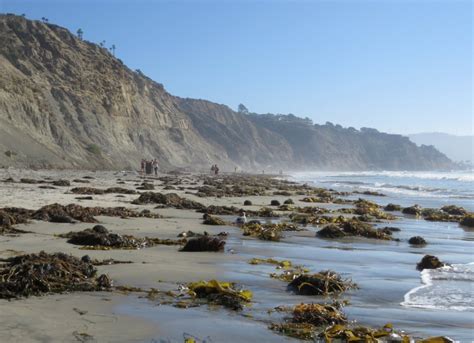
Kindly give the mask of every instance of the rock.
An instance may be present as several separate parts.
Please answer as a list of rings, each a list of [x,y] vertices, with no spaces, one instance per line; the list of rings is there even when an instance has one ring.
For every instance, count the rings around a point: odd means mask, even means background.
[[[208,251],[213,252],[224,251],[225,241],[220,239],[221,238],[213,237],[206,235],[196,238],[190,239],[180,251],[187,252],[195,252]]]
[[[252,202],[249,200],[245,200],[243,205],[246,206],[252,206]]]
[[[270,205],[271,206],[279,206],[281,205],[279,201],[277,200],[271,200]]]
[[[403,208],[402,213],[412,215],[418,216],[421,215],[422,209],[419,205],[416,204],[416,205],[409,207]]]
[[[386,211],[401,211],[401,206],[396,204],[390,203],[388,204],[384,207],[385,212]]]
[[[93,200],[93,197],[91,196],[83,196],[79,197],[75,197],[76,200]]]
[[[81,261],[87,263],[91,263],[92,261],[92,260],[89,255],[84,255],[81,259]]]
[[[340,238],[345,236],[345,234],[343,230],[336,225],[332,224],[325,226],[323,229],[319,230],[316,234],[317,237],[324,238]]]
[[[421,271],[425,269],[436,269],[445,266],[446,264],[440,261],[436,256],[430,255],[425,255],[422,259],[417,265],[417,270]]]
[[[412,245],[425,245],[427,244],[426,240],[422,237],[420,236],[413,236],[415,237],[411,237],[408,242]]]
[[[287,205],[293,205],[294,203],[295,202],[291,199],[288,199],[284,201],[284,204]]]
[[[463,217],[460,222],[461,225],[472,228],[473,226],[474,228],[474,214],[470,214]]]

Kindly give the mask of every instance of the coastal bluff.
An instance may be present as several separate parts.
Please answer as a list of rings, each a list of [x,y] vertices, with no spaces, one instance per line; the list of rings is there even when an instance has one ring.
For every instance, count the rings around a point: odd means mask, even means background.
[[[182,98],[169,94],[162,85],[150,79],[138,70],[131,70],[106,48],[81,39],[63,27],[6,13],[0,17],[0,166],[52,168],[121,169],[136,168],[142,158],[158,158],[161,168],[207,167],[215,162],[227,169],[237,166],[248,170],[307,169],[332,170],[411,170],[450,169],[456,165],[432,146],[418,146],[402,135],[381,133],[374,129],[353,129],[331,124],[319,125],[292,115],[253,114],[235,112],[227,106],[204,100]]]

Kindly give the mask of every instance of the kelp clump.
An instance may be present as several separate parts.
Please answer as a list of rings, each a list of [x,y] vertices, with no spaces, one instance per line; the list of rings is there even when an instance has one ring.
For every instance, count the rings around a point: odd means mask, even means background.
[[[38,254],[31,254],[23,255],[3,260],[5,263],[0,268],[0,298],[8,299],[32,296],[38,296],[46,294],[79,291],[98,291],[109,290],[112,286],[112,282],[104,273],[96,278],[97,270],[92,264],[72,256],[62,253],[48,254],[43,251]]]
[[[387,324],[383,327],[379,329],[374,329],[367,327],[360,326],[354,327],[349,327],[343,324],[335,324],[327,328],[319,334],[319,338],[324,339],[324,341],[330,343],[334,341],[339,342],[393,342],[400,342],[407,343],[411,342],[410,338],[403,334],[396,333],[393,329],[393,324]]]
[[[282,233],[282,228],[276,225],[264,226],[260,224],[256,223],[247,223],[242,226],[243,234],[244,236],[248,236],[255,237],[262,240],[275,241],[279,241],[282,236],[281,231]]]
[[[312,324],[316,326],[320,326],[334,324],[341,324],[348,322],[345,316],[339,309],[338,304],[328,305],[330,304],[314,304],[316,303],[306,304],[302,303],[294,307],[293,312],[292,322],[297,323],[307,323]]]
[[[370,238],[375,239],[388,240],[392,240],[392,233],[390,230],[382,229],[376,229],[371,225],[367,223],[362,222],[355,218],[342,221],[341,223],[328,225],[316,233],[316,236],[322,238],[333,238],[352,237],[356,236]]]
[[[189,294],[194,297],[207,300],[210,303],[221,305],[234,310],[243,310],[243,304],[251,301],[252,297],[252,292],[248,290],[241,290],[237,289],[234,283],[228,282],[220,282],[216,280],[212,280],[208,281],[204,281],[194,282],[187,285],[189,289]]]
[[[195,201],[180,197],[175,193],[168,193],[168,194],[149,192],[144,192],[136,199],[131,204],[157,204],[162,205],[159,207],[173,207],[179,209],[191,209],[202,210],[206,208],[204,205]]]
[[[93,217],[98,216],[111,216],[124,218],[135,217],[160,218],[160,215],[152,213],[148,210],[144,210],[140,212],[122,207],[113,207],[109,208],[99,207],[84,207],[74,204],[70,204],[65,206],[58,204],[51,204],[43,207],[31,214],[31,219],[41,220],[53,222],[70,222],[73,220],[77,220],[83,222],[95,223],[98,221]]]
[[[32,211],[20,208],[2,208],[0,211],[0,234],[9,234],[24,233],[28,231],[26,231],[13,228],[13,225],[27,223],[31,215]]]
[[[341,238],[346,236],[345,232],[337,225],[331,224],[324,227],[324,228],[320,230],[316,233],[317,237],[324,238]]]
[[[203,224],[208,225],[226,225],[226,222],[220,218],[216,217],[206,214],[204,214],[203,219]]]
[[[416,204],[410,207],[403,208],[402,213],[412,215],[418,216],[421,215],[422,207]]]
[[[72,189],[71,188],[70,192],[76,194],[99,195],[112,193],[121,194],[135,194],[138,193],[134,190],[118,187],[113,187],[105,189],[101,189],[89,187],[76,187]]]
[[[292,311],[292,317],[286,319],[285,323],[270,325],[270,329],[277,331],[291,337],[307,340],[315,338],[318,328],[329,325],[340,324],[345,324],[347,321],[346,317],[343,312],[340,311],[340,307],[338,303],[330,304],[306,304],[302,303],[294,307]]]
[[[300,295],[322,295],[337,294],[353,288],[357,288],[357,285],[348,279],[344,279],[337,273],[333,271],[327,270],[314,274],[302,274],[290,282],[288,286],[288,289]]]
[[[187,252],[200,252],[205,251],[214,252],[223,251],[226,243],[225,241],[217,237],[213,237],[206,235],[204,235],[199,237],[188,240],[184,246],[180,251]]]
[[[248,263],[254,265],[265,264],[269,264],[277,266],[277,268],[288,268],[292,267],[292,262],[288,260],[278,260],[271,258],[264,259],[260,258],[252,258],[252,259],[248,261]]]
[[[57,236],[68,239],[67,243],[84,246],[85,249],[97,250],[120,249],[140,249],[145,247],[149,247],[160,244],[165,245],[180,245],[186,243],[186,239],[175,240],[154,238],[137,238],[131,235],[122,235],[109,232],[103,225],[97,225],[90,229],[86,229],[82,231],[65,233]]]
[[[467,214],[467,210],[462,207],[453,205],[446,205],[441,208],[441,212],[442,211],[451,215],[458,215],[463,216]]]
[[[372,216],[378,219],[392,220],[396,218],[393,215],[386,213],[381,210],[379,205],[373,202],[363,199],[359,198],[358,200],[353,203],[356,205],[355,214],[362,215],[367,215]]]
[[[388,204],[384,207],[385,212],[386,211],[401,211],[401,206],[396,204],[390,203]]]

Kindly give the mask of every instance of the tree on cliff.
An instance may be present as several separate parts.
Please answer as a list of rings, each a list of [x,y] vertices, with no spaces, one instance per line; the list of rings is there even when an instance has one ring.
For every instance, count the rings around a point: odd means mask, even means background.
[[[80,27],[77,31],[77,34],[78,38],[82,40],[83,36],[83,31]]]
[[[241,104],[239,104],[238,107],[238,112],[244,114],[248,114],[249,112],[249,111],[245,105]]]

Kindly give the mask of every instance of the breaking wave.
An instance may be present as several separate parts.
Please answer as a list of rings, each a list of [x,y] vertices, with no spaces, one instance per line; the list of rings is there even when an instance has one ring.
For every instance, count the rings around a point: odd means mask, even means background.
[[[474,262],[466,264],[457,264],[436,269],[426,269],[421,272],[421,277],[422,285],[411,290],[404,296],[404,300],[401,305],[407,307],[460,311],[474,311],[474,297],[472,297],[474,289]]]

